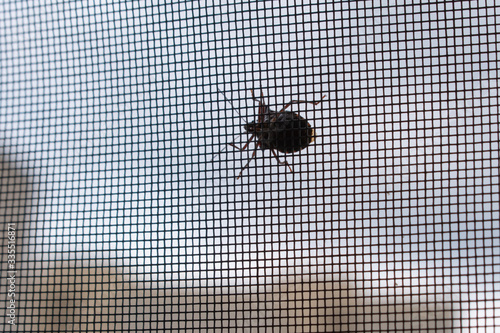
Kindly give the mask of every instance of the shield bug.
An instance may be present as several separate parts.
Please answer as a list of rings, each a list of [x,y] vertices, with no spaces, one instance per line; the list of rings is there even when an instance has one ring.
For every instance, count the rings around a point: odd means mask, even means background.
[[[260,100],[255,97],[253,90],[250,90],[253,100],[258,103],[258,107],[257,120],[245,124],[243,127],[245,131],[250,137],[243,147],[237,147],[234,142],[227,144],[241,151],[246,150],[251,142],[255,139],[256,143],[254,151],[244,167],[241,170],[237,178],[238,180],[254,158],[258,149],[266,150],[270,150],[272,154],[280,165],[286,165],[292,173],[294,171],[286,160],[281,161],[278,156],[277,151],[287,154],[296,152],[306,148],[314,141],[314,129],[305,118],[292,111],[286,111],[291,105],[296,104],[306,103],[314,105],[318,105],[327,95],[322,96],[321,100],[317,101],[293,100],[289,102],[278,112],[273,111],[264,103],[264,97],[262,91]],[[232,103],[225,97],[223,93],[219,90],[226,100],[232,105]],[[235,109],[238,114],[240,113]]]

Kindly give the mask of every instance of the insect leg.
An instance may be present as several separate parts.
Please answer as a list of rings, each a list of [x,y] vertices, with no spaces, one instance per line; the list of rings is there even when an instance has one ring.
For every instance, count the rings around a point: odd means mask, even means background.
[[[260,100],[255,97],[253,89],[250,89],[251,95],[252,95],[252,99],[259,103],[259,106],[262,102],[263,104],[263,95],[261,91],[261,100]]]
[[[248,160],[248,161],[245,166],[241,169],[239,176],[236,178],[238,179],[240,178],[243,172],[249,165],[252,159],[255,157],[257,150],[260,146],[260,144],[257,144],[254,151],[252,155]],[[251,136],[244,146],[241,148],[237,146],[233,143],[229,143],[227,144],[241,151],[244,151],[252,141],[255,135],[251,135]]]
[[[243,151],[247,148],[249,144],[253,139],[255,135],[251,135],[251,136],[244,146],[241,148],[235,145],[234,142],[230,143],[227,144],[241,151]]]
[[[323,95],[320,101],[313,101],[297,100],[293,100],[286,104],[279,112],[283,112],[286,109],[293,104],[308,103],[314,105],[318,105],[326,96],[327,95]]]
[[[280,161],[280,160],[275,151],[276,150],[271,149],[272,154],[273,154],[277,161],[280,165],[284,165],[288,166],[289,170],[293,173],[293,170],[290,165],[286,160],[282,161]]]
[[[212,159],[211,158],[210,162],[214,161],[216,157],[226,150],[228,148],[225,146],[215,154],[214,155]],[[234,147],[234,142],[230,143],[227,145],[230,145]],[[239,136],[235,137],[238,138],[239,138]],[[237,146],[236,148],[238,148]]]
[[[246,164],[241,170],[237,178],[238,179],[240,178],[243,172],[249,165],[254,158],[256,154],[257,150],[259,146],[257,144],[252,155],[248,160]]]

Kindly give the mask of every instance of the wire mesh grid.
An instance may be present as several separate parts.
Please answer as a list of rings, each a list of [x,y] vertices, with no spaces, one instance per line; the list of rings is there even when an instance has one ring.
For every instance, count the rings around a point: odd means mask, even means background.
[[[3,332],[169,332],[493,332],[500,329],[499,126],[498,84],[500,5],[492,1],[346,1],[340,2],[272,1],[226,2],[195,1],[158,3],[149,1],[69,2],[4,1],[0,5],[1,84],[0,93],[0,217],[2,221],[0,303]],[[276,120],[284,106],[291,100],[320,101],[317,105],[302,103],[287,107],[290,117],[303,117],[314,131],[295,153],[283,153],[273,135],[289,123]],[[284,146],[296,139],[295,135],[284,135]]]

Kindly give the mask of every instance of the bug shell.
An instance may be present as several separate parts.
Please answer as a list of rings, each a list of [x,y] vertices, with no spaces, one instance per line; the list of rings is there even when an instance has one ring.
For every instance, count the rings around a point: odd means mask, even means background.
[[[274,149],[284,153],[293,153],[308,147],[314,140],[314,130],[306,119],[293,112],[286,111],[280,112],[271,112],[266,114],[262,122],[252,122],[245,125],[244,127],[247,132],[256,135],[261,145],[261,149]]]

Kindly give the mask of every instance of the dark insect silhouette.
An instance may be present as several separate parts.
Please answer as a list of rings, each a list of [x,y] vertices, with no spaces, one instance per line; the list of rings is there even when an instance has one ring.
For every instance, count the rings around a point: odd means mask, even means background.
[[[241,151],[246,150],[251,142],[255,139],[256,143],[254,151],[244,167],[241,170],[237,178],[238,180],[254,158],[258,148],[264,150],[269,149],[280,165],[286,165],[292,173],[294,171],[286,160],[280,161],[276,151],[284,153],[293,153],[306,148],[314,141],[314,130],[307,120],[296,113],[285,110],[293,104],[307,103],[314,105],[318,105],[326,96],[325,94],[320,101],[293,100],[289,102],[278,112],[273,111],[264,103],[264,97],[262,91],[260,100],[255,97],[253,90],[251,90],[252,99],[259,103],[258,109],[257,120],[245,124],[243,127],[250,137],[243,147],[239,147],[232,143],[227,144]],[[232,105],[230,101],[224,96],[225,99]]]

